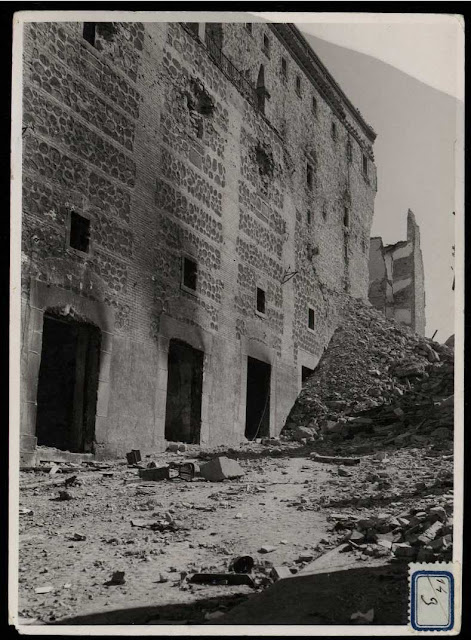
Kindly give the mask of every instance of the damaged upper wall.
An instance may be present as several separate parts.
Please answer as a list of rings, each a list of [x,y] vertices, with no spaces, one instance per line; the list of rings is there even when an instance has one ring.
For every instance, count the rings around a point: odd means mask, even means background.
[[[370,244],[369,271],[370,275],[369,292],[369,299],[372,305],[383,312],[388,317],[393,318],[409,327],[420,335],[425,335],[425,298],[423,260],[420,245],[420,231],[413,213],[410,209],[407,216],[407,240],[391,245],[384,246],[381,238],[377,237],[371,239]]]
[[[278,433],[299,391],[303,367],[314,369],[337,323],[337,298],[347,295],[366,298],[368,290],[368,249],[377,177],[372,149],[375,134],[349,102],[296,29],[288,25],[196,23],[135,23],[41,23],[25,25],[23,193],[23,346],[24,432],[34,437],[36,396],[45,316],[49,311],[98,326],[102,334],[94,449],[118,454],[136,447],[149,450],[163,449],[168,407],[182,407],[183,390],[175,387],[185,372],[173,370],[172,352],[182,341],[191,347],[197,380],[187,380],[198,396],[193,408],[200,412],[201,422],[194,426],[202,444],[238,443],[244,438],[250,358],[268,365],[268,433]]]

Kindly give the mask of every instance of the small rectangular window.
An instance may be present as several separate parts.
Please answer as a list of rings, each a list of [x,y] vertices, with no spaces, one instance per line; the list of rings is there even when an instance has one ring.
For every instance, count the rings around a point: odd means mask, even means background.
[[[314,330],[315,324],[315,314],[313,309],[309,307],[308,312],[308,327],[309,329]]]
[[[308,225],[312,225],[311,224],[312,219],[311,212],[309,209],[307,212],[307,221]]]
[[[317,100],[313,95],[312,100],[312,110],[313,114],[317,117],[317,110],[318,106],[317,104]]]
[[[337,130],[336,123],[334,122],[332,122],[331,127],[331,135],[333,140],[336,140],[337,138]]]
[[[349,225],[349,208],[346,206],[344,206],[344,218],[343,223],[345,227],[348,227]]]
[[[95,46],[96,24],[95,22],[84,22],[83,25],[83,38],[87,41],[92,45]]]
[[[270,41],[267,35],[264,35],[263,38],[263,51],[267,57],[270,57]]]
[[[296,77],[296,92],[299,97],[301,97],[301,78],[298,74]]]
[[[258,312],[262,314],[265,314],[265,291],[262,289],[257,287],[257,294],[256,307]]]
[[[352,144],[350,140],[347,141],[346,152],[347,158],[349,162],[352,160],[353,155]]]
[[[362,164],[363,174],[366,176],[368,176],[368,159],[366,155],[364,154],[363,153],[362,160]]]
[[[245,27],[247,31],[251,34],[252,34],[252,23],[245,23]]]
[[[182,284],[189,289],[196,291],[197,281],[197,272],[198,270],[197,263],[193,260],[185,256],[183,258],[183,265]]]
[[[284,80],[288,79],[287,78],[287,61],[283,56],[281,59],[281,74]]]
[[[313,183],[313,168],[311,164],[307,163],[306,172],[306,182],[308,187],[312,189]]]
[[[69,243],[70,247],[77,250],[85,253],[89,253],[90,227],[90,220],[87,218],[75,212],[71,212],[70,223],[70,232]]]

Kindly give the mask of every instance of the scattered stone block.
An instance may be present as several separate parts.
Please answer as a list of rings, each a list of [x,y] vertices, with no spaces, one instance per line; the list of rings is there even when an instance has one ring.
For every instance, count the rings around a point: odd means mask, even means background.
[[[276,547],[271,545],[263,545],[257,552],[265,554],[273,552],[275,549],[276,551]]]
[[[357,530],[353,530],[348,538],[349,542],[354,542],[355,544],[359,544],[363,543],[365,539],[365,535],[359,531]]]
[[[54,586],[48,585],[44,586],[35,588],[35,593],[38,594],[44,594],[49,593],[53,591],[53,587]]]
[[[392,541],[388,539],[383,537],[379,537],[377,541],[377,544],[380,546],[385,548],[386,549],[391,550],[393,545]]]
[[[447,519],[447,516],[445,508],[441,506],[437,506],[430,509],[429,510],[429,516],[438,520],[439,520],[444,523]]]
[[[435,539],[438,534],[442,529],[443,525],[441,521],[436,521],[417,538],[420,543],[424,545],[428,544]]]
[[[399,558],[413,558],[417,555],[417,550],[412,547],[409,543],[405,542],[403,543],[396,543],[392,545],[392,551],[395,556]]]
[[[163,466],[161,467],[138,469],[139,477],[146,481],[156,481],[165,480],[170,478],[170,468],[167,466]]]
[[[292,577],[293,575],[291,571],[288,567],[284,566],[275,566],[277,567],[273,567],[270,574],[272,578],[276,581],[287,578]]]
[[[304,439],[306,439],[315,436],[315,431],[313,428],[302,426],[298,426],[292,433],[292,438],[300,443]],[[269,444],[273,444],[271,441]]]
[[[210,461],[200,467],[200,475],[207,480],[213,482],[219,482],[227,479],[231,479],[241,477],[246,473],[236,461],[223,456],[221,456]]]
[[[125,572],[121,571],[114,571],[109,581],[105,582],[105,585],[110,586],[121,585],[125,584]]]
[[[129,465],[133,465],[138,463],[141,462],[141,455],[140,450],[132,450],[131,452],[127,453],[126,454],[126,458]]]
[[[338,475],[342,477],[351,477],[352,475],[352,473],[342,467],[339,467],[338,470]]]
[[[187,451],[187,445],[184,443],[169,442],[167,446],[167,451],[175,453],[178,453]]]

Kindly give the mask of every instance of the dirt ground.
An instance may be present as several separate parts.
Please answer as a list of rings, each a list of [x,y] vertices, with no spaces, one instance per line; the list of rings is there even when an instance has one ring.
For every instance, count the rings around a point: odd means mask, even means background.
[[[273,451],[252,443],[228,455],[238,459],[246,474],[238,480],[219,482],[171,480],[143,483],[136,468],[128,467],[125,461],[110,462],[96,469],[83,464],[75,468],[62,465],[62,473],[20,472],[20,502],[19,613],[21,622],[33,624],[123,624],[216,623],[216,618],[269,587],[274,582],[269,576],[272,566],[285,565],[295,574],[343,541],[346,532],[336,525],[344,515],[368,517],[379,512],[395,515],[408,509],[452,504],[450,456],[430,447],[393,449],[386,454],[362,456],[360,465],[340,469],[336,464],[315,462],[309,455],[311,449],[293,444]],[[234,557],[250,554],[255,560],[256,586],[192,585],[187,579],[197,571],[224,572]],[[150,521],[161,518],[176,522],[177,530],[160,532],[132,525],[131,520]],[[345,563],[355,571],[373,560],[360,552],[344,553]],[[195,459],[195,450],[184,454],[167,453],[152,457],[158,464]],[[343,591],[341,618],[348,620],[357,610],[354,595]],[[57,499],[66,479],[75,474],[81,483],[68,489],[72,500]],[[336,614],[325,605],[312,624],[336,623]],[[124,571],[124,585],[106,585],[115,571]],[[404,610],[390,614],[389,618],[403,624]],[[358,586],[369,578],[367,570],[359,573]],[[377,564],[390,564],[391,557],[380,557]],[[262,554],[261,547],[271,545],[275,549]],[[45,586],[47,593],[35,592]]]

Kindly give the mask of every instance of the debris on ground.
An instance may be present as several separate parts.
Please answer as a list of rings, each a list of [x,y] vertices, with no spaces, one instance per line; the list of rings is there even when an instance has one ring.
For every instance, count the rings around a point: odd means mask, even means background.
[[[35,588],[35,593],[40,594],[46,594],[52,592],[54,588],[50,585],[46,585],[48,586],[44,586]]]
[[[229,569],[237,573],[250,573],[254,567],[254,559],[250,556],[242,556],[232,560],[229,566]]]
[[[310,455],[310,458],[315,461],[323,463],[332,463],[341,464],[349,466],[359,464],[360,462],[360,458],[356,458],[336,456],[329,456],[321,455],[316,452],[312,452]]]
[[[200,473],[202,477],[211,482],[219,482],[228,479],[232,479],[242,477],[245,473],[237,461],[231,459],[224,456],[220,456],[200,466]]]
[[[166,465],[161,467],[145,468],[139,469],[139,477],[146,481],[158,481],[163,480],[170,479],[170,465]]]
[[[140,450],[132,450],[132,451],[126,454],[126,457],[128,465],[134,465],[139,463],[142,459]]]
[[[289,568],[290,567],[284,566],[276,566],[272,567],[270,575],[276,581],[287,578],[293,576],[293,574]]]
[[[315,371],[307,380],[288,418],[282,435],[297,440],[315,442],[323,450],[341,445],[352,449],[356,442],[371,450],[381,444],[401,446],[408,444],[451,443],[453,437],[454,375],[453,350],[416,334],[360,301],[352,299],[343,309],[343,317]]]
[[[126,581],[125,580],[125,572],[123,571],[114,571],[110,579],[104,584],[108,586],[120,585],[124,585]]]
[[[236,446],[205,447],[171,442],[166,452],[146,455],[144,463],[137,449],[119,460],[97,461],[87,457],[78,462],[64,454],[52,479],[48,479],[53,457],[44,449],[41,454],[46,461],[20,472],[19,567],[20,616],[47,624],[89,610],[138,609],[146,599],[163,608],[172,599],[179,611],[150,616],[157,624],[214,621],[238,602],[283,580],[311,571],[315,563],[330,564],[335,556],[347,568],[359,569],[382,564],[399,571],[411,561],[426,562],[449,561],[453,553],[453,350],[415,335],[360,302],[351,302],[315,373],[307,380],[279,438],[262,438]],[[353,601],[346,591],[341,615],[358,624],[371,624],[382,616],[378,601]],[[54,586],[42,586],[45,574]],[[323,612],[317,611],[313,619],[322,621]],[[374,596],[387,599],[387,590]],[[106,589],[112,585],[124,585],[119,589]]]
[[[64,490],[60,490],[58,495],[59,496],[55,499],[61,501],[66,501],[73,500],[74,498],[74,496],[69,492]]]
[[[220,585],[243,585],[254,586],[254,581],[251,575],[239,573],[196,573],[189,580],[190,583]]]

